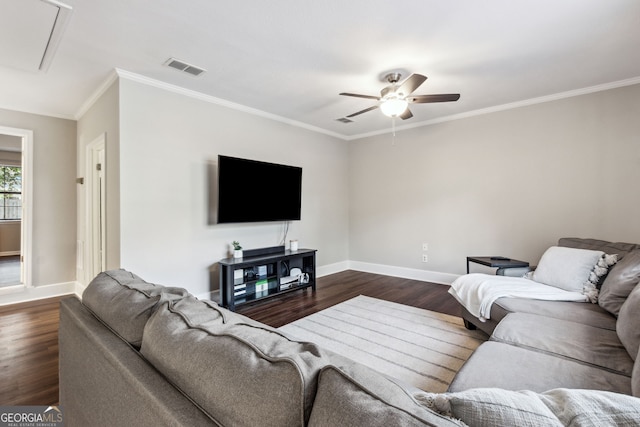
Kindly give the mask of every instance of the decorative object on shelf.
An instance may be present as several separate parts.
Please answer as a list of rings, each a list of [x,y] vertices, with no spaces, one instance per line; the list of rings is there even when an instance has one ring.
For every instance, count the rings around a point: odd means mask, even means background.
[[[238,241],[233,241],[232,244],[234,250],[233,257],[237,259],[239,258],[243,258],[243,252],[242,247]]]
[[[299,246],[298,245],[298,240],[290,240],[290,250],[293,251],[297,251]]]

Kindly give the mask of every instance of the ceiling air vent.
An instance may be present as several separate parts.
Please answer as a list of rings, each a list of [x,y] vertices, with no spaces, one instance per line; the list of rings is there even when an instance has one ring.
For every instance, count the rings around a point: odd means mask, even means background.
[[[335,120],[346,124],[347,123],[351,123],[354,121],[352,120],[351,120],[345,117],[346,118],[339,118]]]
[[[196,66],[174,58],[170,58],[163,64],[194,76],[198,76],[206,71],[205,69]]]

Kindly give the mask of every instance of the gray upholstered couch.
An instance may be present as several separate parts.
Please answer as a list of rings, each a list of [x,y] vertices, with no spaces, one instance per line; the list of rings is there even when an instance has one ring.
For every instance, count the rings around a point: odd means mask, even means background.
[[[312,344],[289,339],[279,331],[206,301],[197,300],[183,289],[164,287],[148,283],[123,269],[101,273],[84,292],[82,302],[74,297],[62,299],[60,311],[60,400],[67,426],[204,426],[209,425],[236,426],[393,426],[457,426],[461,424],[428,409],[413,397],[416,390]]]
[[[274,329],[222,308],[211,302],[197,300],[183,289],[164,287],[148,283],[126,270],[103,272],[93,280],[80,300],[72,296],[61,301],[59,342],[60,360],[60,402],[67,426],[260,426],[381,426],[491,426],[590,425],[595,416],[601,425],[617,425],[630,420],[630,425],[640,425],[640,407],[630,411],[639,399],[614,393],[564,390],[553,390],[545,393],[517,392],[493,389],[476,389],[450,394],[432,394],[415,389],[310,343],[300,342]]]
[[[481,322],[463,307],[463,319],[490,334],[490,340],[480,346],[461,369],[448,390],[454,392],[480,387],[494,387],[513,390],[527,389],[538,392],[558,388],[606,390],[640,397],[640,360],[637,356],[640,343],[640,277],[640,244],[615,243],[592,239],[561,238],[557,246],[604,251],[608,254],[618,254],[618,262],[610,270],[602,284],[598,303],[563,302],[508,298],[500,298],[492,306],[489,321]]]

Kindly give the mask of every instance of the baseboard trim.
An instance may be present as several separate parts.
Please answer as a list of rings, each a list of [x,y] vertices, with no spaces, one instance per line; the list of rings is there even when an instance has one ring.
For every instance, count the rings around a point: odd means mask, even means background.
[[[77,288],[78,282],[72,281],[74,282],[69,282],[47,285],[32,287],[26,287],[23,285],[0,288],[0,306],[37,300],[67,295],[78,295]]]
[[[387,265],[348,260],[317,267],[317,276],[320,277],[348,270],[352,270],[390,276],[422,281],[433,283],[449,285],[459,277],[459,275],[439,272]]]
[[[317,278],[348,270],[352,270],[422,281],[440,284],[449,285],[460,275],[379,264],[348,260],[317,267]],[[76,281],[33,287],[16,286],[0,288],[0,306],[49,298],[67,295],[75,295],[80,299],[87,286]]]
[[[439,272],[401,267],[379,264],[369,263],[357,261],[349,261],[349,269],[359,271],[385,275],[416,280],[440,284],[449,285],[460,276],[459,275]]]
[[[349,261],[343,261],[336,263],[322,266],[318,266],[316,270],[317,277],[321,277],[345,271],[349,269]]]
[[[9,256],[17,256],[21,254],[21,251],[19,250],[15,251],[8,251],[0,252],[0,257]]]
[[[75,290],[74,292],[77,297],[81,300],[84,292],[88,285],[85,285],[77,281],[75,283]]]

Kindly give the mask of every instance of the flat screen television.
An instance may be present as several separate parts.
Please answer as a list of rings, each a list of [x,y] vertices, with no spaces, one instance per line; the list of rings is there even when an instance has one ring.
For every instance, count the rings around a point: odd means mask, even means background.
[[[301,216],[302,184],[302,168],[298,167],[219,155],[218,158],[216,182],[217,196],[216,223],[238,223],[300,220]]]

